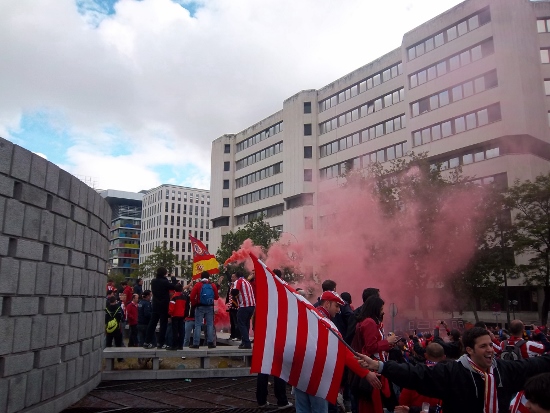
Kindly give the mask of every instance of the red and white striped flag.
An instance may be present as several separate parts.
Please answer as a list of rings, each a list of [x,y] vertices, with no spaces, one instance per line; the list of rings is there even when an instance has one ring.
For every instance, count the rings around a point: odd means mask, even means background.
[[[351,352],[330,329],[338,331],[331,321],[320,316],[312,305],[285,282],[271,272],[262,262],[250,253],[255,269],[256,291],[255,333],[251,369],[251,373],[263,373],[279,377],[295,387],[309,394],[323,398],[334,404],[337,398],[345,365],[361,376],[367,375],[368,371],[361,368]]]

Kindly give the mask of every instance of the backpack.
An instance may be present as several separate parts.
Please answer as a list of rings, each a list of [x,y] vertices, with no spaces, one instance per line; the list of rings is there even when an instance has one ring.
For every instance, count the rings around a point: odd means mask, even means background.
[[[500,357],[503,360],[507,360],[511,361],[516,360],[521,360],[523,357],[521,353],[521,346],[526,343],[526,340],[521,339],[513,345],[509,344],[508,340],[504,340],[505,348]]]
[[[110,318],[106,323],[105,329],[106,333],[112,333],[118,329],[119,327],[119,323],[117,319],[116,320],[116,315],[120,309],[120,307],[118,307],[114,313],[111,313],[106,307],[105,310],[106,312]]]
[[[200,305],[213,305],[214,303],[214,291],[211,284],[209,283],[203,283],[200,294]]]

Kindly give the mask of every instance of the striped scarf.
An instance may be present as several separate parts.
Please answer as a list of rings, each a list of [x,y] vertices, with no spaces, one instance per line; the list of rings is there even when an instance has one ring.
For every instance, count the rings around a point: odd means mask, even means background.
[[[468,361],[473,371],[477,373],[481,376],[485,383],[484,411],[484,413],[498,413],[498,409],[497,388],[496,381],[493,372],[493,367],[491,366],[488,373],[480,368],[468,357]]]

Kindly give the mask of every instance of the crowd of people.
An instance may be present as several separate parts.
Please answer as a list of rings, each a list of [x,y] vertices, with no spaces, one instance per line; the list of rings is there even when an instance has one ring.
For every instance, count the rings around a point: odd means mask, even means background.
[[[450,329],[444,321],[439,322],[432,331],[416,332],[384,332],[384,301],[376,287],[363,290],[361,305],[354,309],[351,295],[345,292],[338,295],[335,281],[327,280],[322,283],[322,293],[314,304],[320,316],[330,319],[340,332],[340,337],[353,351],[362,368],[359,376],[356,369],[346,369],[341,385],[341,406],[335,405],[297,389],[293,389],[297,413],[331,413],[343,410],[355,413],[409,412],[450,413],[456,412],[489,413],[550,413],[550,344],[545,326],[525,326],[521,320],[513,320],[507,330],[487,326],[482,322],[467,330]],[[171,350],[180,350],[186,347],[199,349],[202,330],[207,348],[216,348],[216,335],[214,323],[214,304],[219,298],[219,290],[227,288],[225,300],[230,323],[230,339],[241,342],[238,348],[247,349],[253,346],[249,334],[255,311],[255,290],[254,273],[247,277],[239,271],[232,274],[225,286],[223,275],[213,284],[207,271],[196,282],[184,285],[168,275],[166,269],[159,268],[149,291],[143,289],[140,279],[132,289],[125,281],[118,290],[112,282],[107,284],[107,304],[105,310],[106,346],[123,346],[123,331],[128,330],[128,345]],[[267,406],[269,375],[258,374],[256,395],[259,407]],[[288,407],[287,384],[279,378],[273,377],[274,391],[278,407]]]

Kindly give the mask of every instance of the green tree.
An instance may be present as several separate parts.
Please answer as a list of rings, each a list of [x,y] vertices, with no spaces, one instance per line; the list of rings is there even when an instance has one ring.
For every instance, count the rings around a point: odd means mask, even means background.
[[[537,176],[533,182],[529,181],[521,182],[517,180],[507,193],[506,200],[507,206],[512,209],[515,215],[512,225],[511,240],[516,254],[524,253],[528,258],[528,263],[518,265],[518,272],[525,276],[526,284],[544,287],[544,298],[541,310],[541,320],[544,325],[548,322],[548,312],[550,308],[550,186],[550,174]]]
[[[174,253],[173,248],[168,249],[166,240],[161,245],[154,248],[151,255],[141,264],[139,266],[136,273],[140,278],[154,276],[158,267],[165,267],[168,271],[168,273],[174,273],[175,268],[182,268],[182,263],[178,261],[177,257]]]

